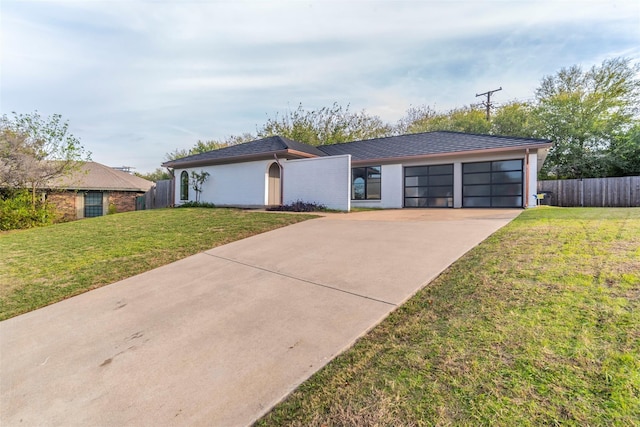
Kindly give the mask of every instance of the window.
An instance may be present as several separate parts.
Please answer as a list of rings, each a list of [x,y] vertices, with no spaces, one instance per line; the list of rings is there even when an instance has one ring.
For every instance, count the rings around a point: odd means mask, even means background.
[[[463,163],[463,207],[523,207],[523,164],[521,159],[511,160],[473,163]]]
[[[374,166],[370,167],[361,167],[352,169],[352,200],[377,200],[381,199],[381,166]]]
[[[99,192],[87,192],[84,197],[84,217],[87,218],[94,217],[98,217],[103,215],[103,193]]]
[[[187,172],[183,171],[181,174],[180,183],[180,200],[188,200],[189,198],[189,177]]]

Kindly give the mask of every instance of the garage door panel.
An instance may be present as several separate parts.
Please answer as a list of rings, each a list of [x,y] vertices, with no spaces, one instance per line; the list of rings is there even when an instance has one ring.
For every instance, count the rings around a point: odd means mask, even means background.
[[[511,160],[468,163],[463,164],[463,207],[522,207],[523,199],[523,162],[520,158]]]
[[[404,196],[405,194],[404,207],[453,207],[453,164],[440,165],[405,167],[404,171],[405,181]]]

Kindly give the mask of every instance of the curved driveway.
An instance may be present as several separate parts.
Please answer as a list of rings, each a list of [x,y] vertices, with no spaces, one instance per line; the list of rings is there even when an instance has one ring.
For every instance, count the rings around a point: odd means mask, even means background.
[[[230,426],[250,424],[396,308],[466,252],[518,215],[521,210],[389,210],[330,215],[307,221],[222,246],[151,271],[0,323],[0,425],[115,426],[215,425]]]

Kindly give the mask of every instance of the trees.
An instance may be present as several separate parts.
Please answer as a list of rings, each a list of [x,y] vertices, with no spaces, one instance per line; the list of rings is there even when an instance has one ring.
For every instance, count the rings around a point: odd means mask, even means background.
[[[390,125],[382,121],[379,117],[367,114],[364,110],[356,113],[349,111],[349,105],[344,108],[336,103],[329,107],[324,107],[317,110],[305,110],[301,104],[294,110],[271,118],[256,132],[259,138],[277,135],[315,146],[325,144],[330,144],[382,137],[391,135],[393,130]]]
[[[640,81],[637,77],[640,67],[632,64],[629,59],[616,58],[606,60],[600,65],[585,71],[579,66],[564,68],[554,75],[544,77],[535,94],[537,103],[535,111],[538,136],[554,140],[554,145],[551,149],[542,174],[559,178],[577,178],[606,176],[608,172],[608,158],[611,144],[623,137],[637,121],[638,105],[640,98]]]
[[[617,137],[612,140],[609,151],[609,176],[635,176],[640,175],[640,123],[636,122],[636,124],[623,135]]]
[[[229,146],[251,141],[255,139],[255,136],[249,133],[244,133],[240,135],[232,135],[221,141],[217,140],[208,140],[206,141],[198,140],[195,145],[188,149],[176,149],[173,151],[165,154],[165,160],[168,161],[214,150]]]
[[[485,112],[476,108],[468,107],[453,109],[443,113],[437,113],[429,107],[424,106],[416,108],[409,109],[407,113],[407,118],[404,118],[399,121],[399,127],[406,133],[414,133],[436,131],[452,131],[481,134],[489,133],[492,125],[486,119]],[[409,122],[408,117],[412,117]],[[423,113],[422,117],[419,112]]]
[[[156,181],[171,179],[171,174],[167,170],[160,168],[156,168],[153,172],[147,173],[143,173],[135,172],[134,175],[139,177],[154,182],[158,182]]]
[[[90,160],[90,153],[84,149],[78,138],[71,134],[68,129],[68,122],[62,120],[61,115],[55,114],[49,117],[42,117],[37,111],[29,114],[18,114],[14,112],[12,117],[3,116],[0,120],[0,186],[11,189],[29,189],[31,193],[32,205],[36,203],[36,189],[41,187],[51,180],[73,173],[80,165],[80,161]]]
[[[535,137],[537,132],[537,121],[534,114],[535,106],[528,102],[512,101],[497,108],[491,119],[491,126],[490,133],[496,135],[520,137]]]

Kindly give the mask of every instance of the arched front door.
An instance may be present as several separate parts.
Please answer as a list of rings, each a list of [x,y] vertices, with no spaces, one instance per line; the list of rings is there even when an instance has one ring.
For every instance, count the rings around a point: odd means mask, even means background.
[[[281,201],[280,186],[280,168],[277,163],[272,163],[269,168],[268,175],[268,205],[280,205]]]

